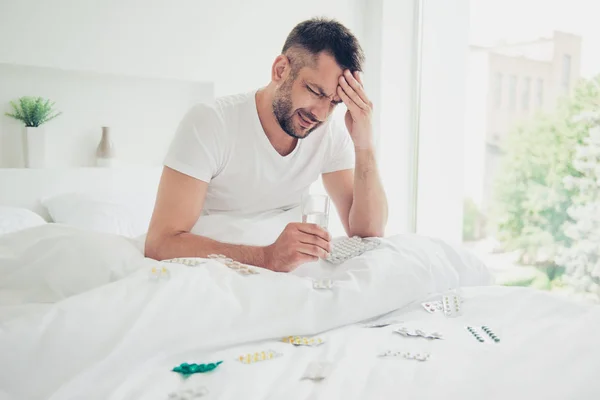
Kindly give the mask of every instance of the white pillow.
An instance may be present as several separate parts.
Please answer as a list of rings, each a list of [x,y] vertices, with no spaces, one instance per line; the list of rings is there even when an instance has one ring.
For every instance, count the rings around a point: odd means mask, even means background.
[[[2,310],[2,305],[32,303],[52,303],[106,284],[113,282],[126,276],[147,264],[152,265],[153,260],[146,259],[136,246],[133,240],[125,237],[94,232],[60,224],[48,224],[7,235],[0,235],[0,314]]]
[[[136,237],[147,232],[155,201],[155,194],[143,193],[75,193],[61,194],[42,199],[41,203],[48,211],[53,221],[59,223],[93,231],[121,235],[128,237]]]
[[[41,216],[25,208],[9,207],[0,207],[0,234],[9,233],[29,228],[47,223]]]

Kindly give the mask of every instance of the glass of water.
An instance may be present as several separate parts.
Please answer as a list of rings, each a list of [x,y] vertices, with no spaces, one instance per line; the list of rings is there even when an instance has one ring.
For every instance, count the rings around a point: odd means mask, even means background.
[[[328,229],[329,214],[330,200],[328,196],[324,195],[318,195],[308,194],[302,196],[301,206],[302,216],[302,223],[314,223],[326,230]]]

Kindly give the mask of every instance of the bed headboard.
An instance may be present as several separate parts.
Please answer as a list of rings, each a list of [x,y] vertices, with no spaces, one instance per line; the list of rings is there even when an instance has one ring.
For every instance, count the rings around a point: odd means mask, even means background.
[[[74,192],[139,192],[155,194],[163,167],[129,167],[107,168],[77,168],[20,169],[16,168],[8,168],[0,169],[0,206],[8,206],[26,208],[35,212],[49,221],[50,217],[39,201],[45,197],[63,193]]]
[[[110,127],[111,138],[116,148],[116,159],[129,165],[160,165],[183,116],[193,105],[202,102],[210,102],[214,97],[213,83],[208,82],[129,76],[76,71],[67,71],[53,68],[0,64],[0,168],[24,168],[23,135],[23,124],[3,114],[12,110],[9,102],[24,96],[40,96],[56,102],[56,110],[62,112],[59,117],[43,125],[46,136],[46,166],[52,168],[91,167],[96,165],[96,152],[102,133],[102,126]]]

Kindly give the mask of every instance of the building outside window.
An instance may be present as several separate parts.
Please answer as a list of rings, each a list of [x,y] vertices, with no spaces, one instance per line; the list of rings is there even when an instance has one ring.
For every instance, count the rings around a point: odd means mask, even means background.
[[[494,97],[494,101],[496,109],[500,109],[502,105],[502,91],[503,77],[502,73],[496,73],[495,78]]]
[[[536,88],[536,104],[539,109],[543,106],[544,101],[543,96],[544,98],[544,80],[540,78],[537,79]]]
[[[531,78],[530,77],[526,77],[523,82],[522,97],[521,102],[523,111],[524,110],[528,110],[529,108],[530,96]]]
[[[510,76],[509,85],[509,109],[512,110],[516,110],[517,96],[517,77],[516,75],[512,75]]]
[[[562,87],[565,92],[568,92],[570,88],[571,66],[571,56],[566,54],[564,56],[563,54],[562,73],[562,77],[561,81]]]
[[[600,46],[600,25],[593,16],[593,8],[588,0],[520,1],[471,0],[469,66],[466,123],[464,162],[463,242],[492,268],[497,284],[535,287],[552,293],[600,303],[600,270],[595,261],[600,259],[600,251],[592,239],[600,236],[600,224],[597,220],[596,204],[600,201],[600,187],[595,174],[600,168],[600,161],[589,156],[600,152],[600,145],[593,138],[593,129],[580,110],[596,110],[600,100],[600,57],[597,50]],[[575,7],[584,13],[569,13]]]

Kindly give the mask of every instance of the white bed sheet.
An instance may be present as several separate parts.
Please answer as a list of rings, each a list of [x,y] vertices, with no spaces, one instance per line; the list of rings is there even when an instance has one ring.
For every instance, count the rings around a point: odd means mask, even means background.
[[[113,393],[112,399],[166,399],[170,392],[205,386],[210,392],[210,399],[387,399],[597,399],[600,392],[600,348],[596,334],[600,326],[600,314],[597,307],[586,307],[531,289],[492,286],[462,289],[465,313],[459,318],[447,318],[441,314],[429,314],[416,302],[380,319],[399,319],[403,324],[369,330],[358,324],[322,333],[326,343],[318,347],[297,347],[272,339],[208,352],[199,350],[166,355],[161,354],[141,365]],[[211,362],[224,359],[223,364],[214,372],[183,379],[169,370],[183,362]],[[334,369],[328,378],[320,382],[300,379],[311,361],[330,361]],[[274,360],[245,365],[235,360],[236,356],[263,349],[273,349],[285,355]],[[406,338],[391,332],[399,326],[442,332],[445,340],[428,341],[420,338]],[[389,349],[416,352],[430,352],[431,358],[425,362],[401,359],[385,359],[376,356]],[[478,343],[465,328],[471,326],[488,325],[502,339],[499,343]],[[430,301],[440,297],[429,296]]]
[[[534,291],[492,287],[464,288],[489,283],[489,272],[467,254],[434,240],[408,235],[385,239],[382,247],[335,268],[323,262],[304,265],[291,275],[262,270],[260,275],[243,277],[214,261],[195,268],[160,263],[144,258],[135,243],[122,237],[83,231],[53,224],[0,237],[0,399],[163,399],[182,382],[170,369],[183,361],[209,362],[222,359],[226,362],[212,374],[192,377],[185,384],[205,383],[211,392],[209,398],[291,399],[382,398],[437,398],[441,394],[460,394],[462,398],[534,396],[538,389],[547,398],[587,398],[598,391],[598,384],[590,379],[600,359],[592,332],[600,327],[597,308],[579,306]],[[348,325],[402,308],[398,313],[406,322],[442,331],[448,338],[437,344],[395,337],[386,327],[375,331]],[[432,294],[463,285],[465,316],[455,320],[425,313],[417,303]],[[374,356],[392,344],[402,347],[425,346],[433,355],[426,364],[405,360],[380,360]],[[317,356],[336,362],[332,377],[320,383],[298,380],[307,363]],[[483,347],[464,332],[464,324],[489,324],[502,338],[502,344]],[[294,348],[278,341],[282,336],[315,334],[325,332],[328,342],[316,349]],[[266,347],[286,353],[277,360],[245,366],[233,360],[240,352],[257,351]],[[153,282],[147,278],[150,267],[166,265],[171,274],[170,280]],[[330,277],[337,281],[334,291],[314,291],[310,278]],[[577,397],[559,397],[572,392]],[[523,372],[534,372],[532,379]]]

